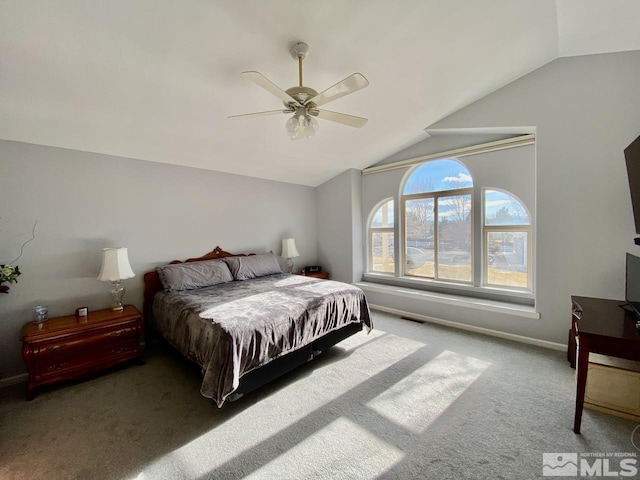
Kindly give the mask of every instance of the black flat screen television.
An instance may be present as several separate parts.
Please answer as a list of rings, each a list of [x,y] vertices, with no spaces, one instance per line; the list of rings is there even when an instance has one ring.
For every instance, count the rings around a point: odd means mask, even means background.
[[[636,233],[640,235],[640,136],[634,140],[624,151],[632,204]],[[640,244],[637,240],[636,238],[636,243]]]
[[[633,310],[638,317],[640,317],[640,258],[634,255],[627,253],[626,256],[626,274],[625,297],[626,302]]]

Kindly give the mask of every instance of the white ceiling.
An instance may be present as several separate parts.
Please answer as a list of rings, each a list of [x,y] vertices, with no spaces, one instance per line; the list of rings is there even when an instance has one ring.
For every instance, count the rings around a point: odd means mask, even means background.
[[[350,168],[364,168],[424,138],[423,128],[525,74],[561,56],[640,49],[640,2],[636,0],[277,0],[39,0],[0,0],[0,138],[187,166],[315,186]],[[321,91],[356,71],[368,77],[371,86],[327,105],[326,109],[369,118],[368,124],[360,130],[321,120],[317,136],[307,141],[290,141],[285,132],[286,115],[242,120],[227,120],[229,115],[282,108],[280,100],[240,76],[240,71],[258,70],[283,89],[297,85],[297,66],[288,51],[289,44],[304,40],[312,49],[304,64],[306,85]]]

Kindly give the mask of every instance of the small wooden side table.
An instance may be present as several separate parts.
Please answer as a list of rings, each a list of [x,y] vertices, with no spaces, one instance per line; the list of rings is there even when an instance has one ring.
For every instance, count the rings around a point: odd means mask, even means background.
[[[585,297],[572,296],[572,330],[577,338],[578,353],[577,366],[577,384],[574,423],[574,433],[580,433],[588,370],[589,356],[591,352],[624,359],[640,361],[640,334],[635,327],[637,319],[635,315],[621,308],[623,301]]]
[[[33,399],[39,386],[69,380],[79,379],[104,370],[121,363],[136,359],[143,364],[144,344],[144,329],[142,315],[134,306],[128,305],[121,311],[106,310],[90,311],[86,317],[78,317],[74,315],[52,318],[41,324],[29,323],[23,326],[21,337],[23,358],[27,366],[29,377],[27,388],[29,399]]]
[[[329,272],[323,270],[318,272],[306,272],[304,269],[297,273],[299,275],[315,278],[326,279],[326,280],[330,279],[330,275]]]

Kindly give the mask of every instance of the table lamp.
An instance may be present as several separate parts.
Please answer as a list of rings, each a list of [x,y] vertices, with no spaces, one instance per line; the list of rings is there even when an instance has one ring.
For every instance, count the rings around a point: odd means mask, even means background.
[[[282,240],[282,252],[281,256],[287,259],[287,267],[288,273],[293,273],[293,269],[294,265],[292,258],[300,256],[299,252],[298,252],[296,247],[294,238],[286,238]]]
[[[131,278],[135,276],[129,263],[127,247],[118,247],[116,248],[103,248],[103,253],[102,266],[97,280],[104,281],[108,281],[112,282],[112,287],[109,291],[113,300],[113,305],[112,310],[117,311],[123,310],[122,300],[126,289],[121,284],[121,280]]]

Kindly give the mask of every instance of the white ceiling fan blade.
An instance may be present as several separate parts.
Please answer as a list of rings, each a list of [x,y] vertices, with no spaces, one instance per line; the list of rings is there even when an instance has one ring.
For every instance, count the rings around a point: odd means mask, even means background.
[[[353,93],[369,85],[368,81],[361,73],[355,73],[346,78],[307,101],[305,105],[313,102],[316,106],[320,106],[329,102],[335,100],[351,93]]]
[[[310,114],[318,117],[323,119],[339,123],[356,128],[361,128],[367,123],[368,119],[361,117],[354,116],[331,111],[318,109],[310,109],[309,112]]]
[[[293,113],[293,110],[289,110],[279,109],[281,110],[277,110],[258,112],[254,113],[237,115],[230,116],[227,118],[236,118],[234,119],[243,118],[248,118],[266,116],[272,115],[279,114]]]
[[[258,72],[254,71],[247,71],[240,74],[244,77],[278,97],[284,101],[288,103],[292,103],[296,105],[296,106],[300,106],[300,103],[268,79],[263,75]]]

